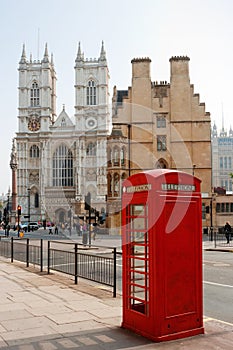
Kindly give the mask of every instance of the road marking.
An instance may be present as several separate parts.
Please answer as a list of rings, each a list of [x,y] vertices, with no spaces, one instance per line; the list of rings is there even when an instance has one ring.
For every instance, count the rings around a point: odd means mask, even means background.
[[[218,322],[231,326],[233,326],[233,323],[231,323],[221,320],[213,318],[206,316],[204,316],[204,322],[214,321]]]
[[[212,282],[207,281],[203,281],[203,283],[211,285],[219,286],[222,287],[233,288],[233,285],[229,285],[223,284]]]
[[[218,261],[212,261],[214,260],[211,261],[207,260],[203,260],[203,263],[207,263],[216,264],[220,264],[224,262]]]

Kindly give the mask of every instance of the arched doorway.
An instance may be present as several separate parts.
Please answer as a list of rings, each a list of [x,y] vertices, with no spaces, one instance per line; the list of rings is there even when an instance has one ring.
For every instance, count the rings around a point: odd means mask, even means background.
[[[155,167],[157,169],[167,169],[168,167],[168,163],[163,159],[161,158],[156,162]]]
[[[60,210],[58,213],[58,222],[60,223],[64,223],[65,221],[65,211],[64,210]]]

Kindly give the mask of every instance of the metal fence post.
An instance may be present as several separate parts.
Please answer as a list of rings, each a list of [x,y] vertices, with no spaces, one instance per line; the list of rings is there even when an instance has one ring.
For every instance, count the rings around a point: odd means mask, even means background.
[[[75,284],[77,284],[78,280],[78,245],[79,244],[75,243]]]
[[[26,267],[29,267],[29,238],[27,238],[26,243]]]
[[[113,265],[114,263],[113,272],[114,279],[113,284],[113,296],[115,299],[116,295],[116,274],[117,276],[116,269],[116,257],[117,255],[116,250],[116,246],[113,251],[114,255],[114,260]]]
[[[11,237],[11,261],[13,264],[13,254],[14,256],[13,252],[14,248],[13,250],[13,237]]]
[[[49,275],[50,271],[50,241],[48,241],[48,251],[47,256],[48,260],[47,265],[47,272]]]
[[[40,250],[40,267],[41,267],[40,271],[43,272],[43,239],[41,239]]]

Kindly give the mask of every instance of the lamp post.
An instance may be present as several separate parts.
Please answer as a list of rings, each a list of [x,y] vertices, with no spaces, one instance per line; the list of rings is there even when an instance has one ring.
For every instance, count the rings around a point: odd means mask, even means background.
[[[215,195],[212,191],[211,195],[210,204],[210,239],[212,242],[215,235],[214,234],[214,224],[215,226],[214,220],[216,211],[215,204]]]
[[[71,229],[72,221],[71,223],[72,213],[71,207],[72,208],[71,206],[70,209],[68,211],[68,217],[70,220],[68,221],[70,221],[69,225],[69,229],[70,235],[70,237],[72,233]]]
[[[9,202],[10,194],[10,187],[7,194],[7,203],[5,211],[5,235],[8,236],[9,234],[9,223],[10,219],[9,217],[10,209],[9,211],[10,200]]]
[[[28,193],[28,223],[30,223],[30,188],[27,189]],[[30,225],[28,225],[28,230],[30,233]]]
[[[192,171],[192,175],[194,176],[196,165],[197,164],[193,164]]]
[[[10,188],[9,188],[7,196],[7,220],[9,224],[10,218],[10,199],[9,201],[10,195]]]

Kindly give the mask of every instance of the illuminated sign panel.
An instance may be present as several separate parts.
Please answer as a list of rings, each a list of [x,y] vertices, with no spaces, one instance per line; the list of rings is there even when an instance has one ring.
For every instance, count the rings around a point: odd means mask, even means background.
[[[127,187],[123,187],[123,192],[130,193],[140,192],[147,191],[151,190],[152,186],[151,184],[144,184],[140,185]]]
[[[166,184],[161,184],[162,190],[169,191],[194,191],[196,190],[196,186],[195,185],[187,184],[174,184],[164,183]]]

